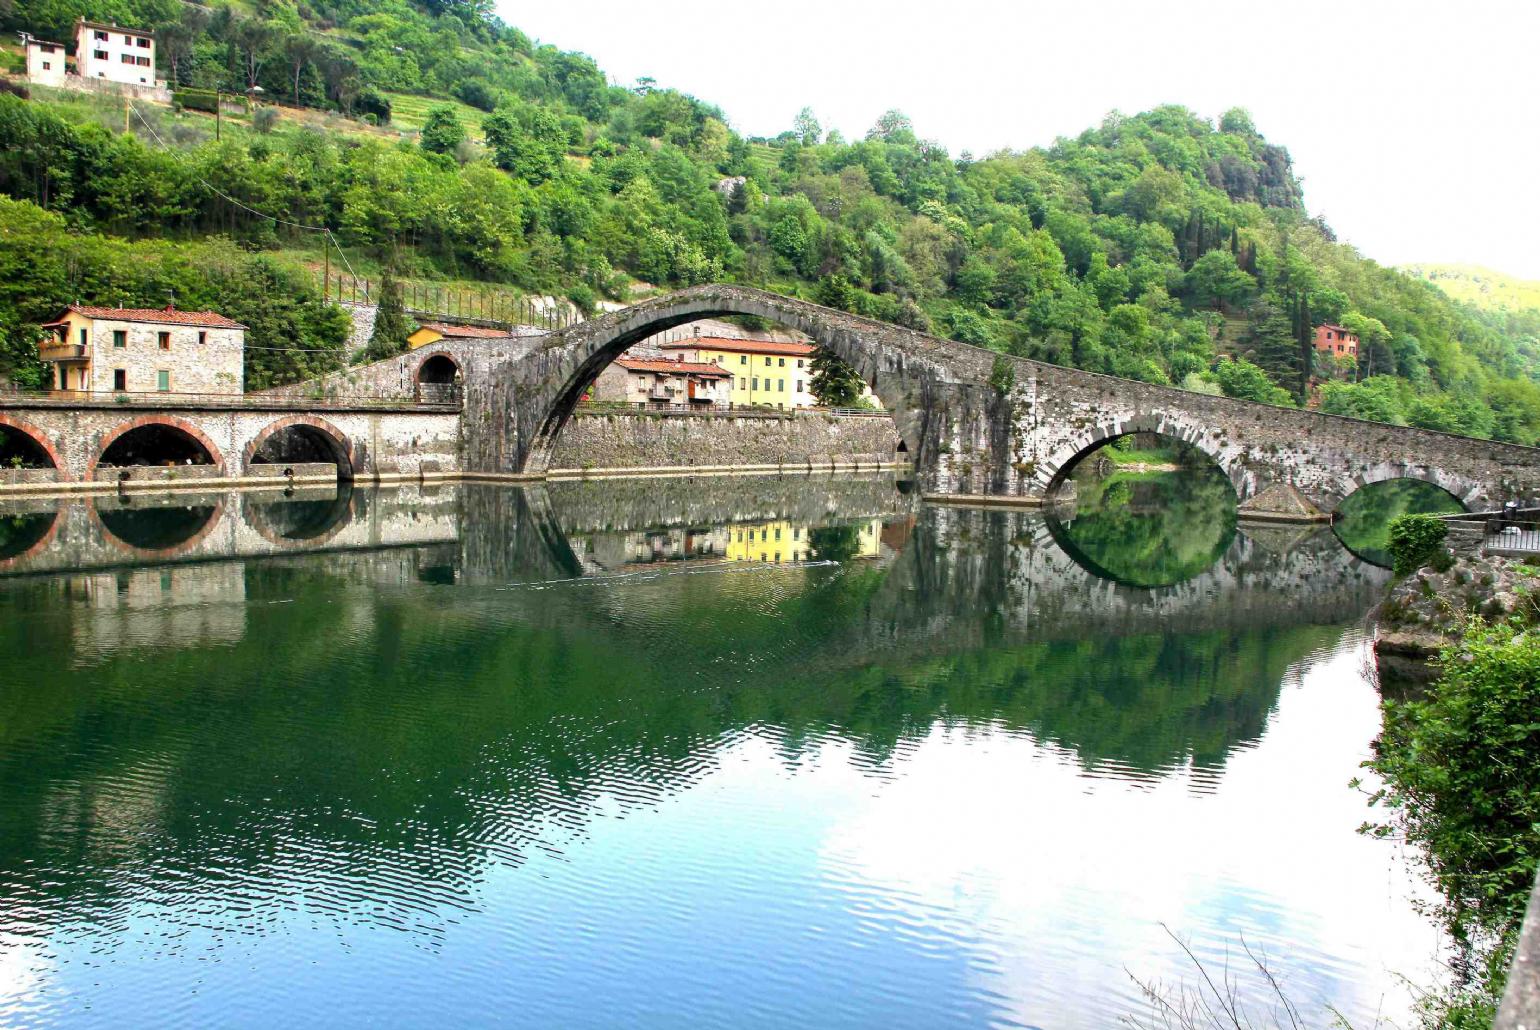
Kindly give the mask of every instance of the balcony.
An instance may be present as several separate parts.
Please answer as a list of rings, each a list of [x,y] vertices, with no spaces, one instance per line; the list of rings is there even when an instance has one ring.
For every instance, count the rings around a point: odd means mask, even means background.
[[[39,353],[42,361],[77,361],[86,359],[86,347],[82,344],[52,343],[40,344]]]

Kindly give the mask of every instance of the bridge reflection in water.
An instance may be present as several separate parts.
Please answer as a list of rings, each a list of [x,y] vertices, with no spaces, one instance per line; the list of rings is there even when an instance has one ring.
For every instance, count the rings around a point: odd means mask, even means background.
[[[886,478],[776,478],[553,483],[533,490],[471,486],[291,495],[246,493],[75,501],[6,512],[5,576],[0,576],[0,646],[20,658],[1,690],[0,879],[27,897],[25,934],[75,961],[73,927],[163,912],[169,941],[185,904],[203,933],[245,941],[253,967],[270,968],[265,935],[301,940],[321,925],[329,946],[306,945],[321,967],[294,990],[358,997],[365,966],[338,967],[330,945],[379,931],[429,957],[472,942],[458,976],[519,969],[542,979],[519,1001],[548,1023],[562,1020],[538,987],[562,981],[574,949],[555,948],[559,970],[509,943],[599,924],[607,941],[635,940],[547,897],[646,898],[645,871],[666,866],[686,878],[693,861],[634,861],[631,837],[588,848],[584,841],[655,824],[612,816],[681,811],[667,803],[760,750],[791,771],[848,758],[853,775],[889,785],[905,756],[961,733],[987,740],[973,755],[1000,755],[1002,738],[1030,738],[1048,757],[1009,767],[1028,784],[986,823],[1042,825],[1045,840],[1086,831],[1083,822],[1047,823],[1048,766],[1070,778],[1131,780],[1167,814],[1197,795],[1216,797],[1226,769],[1258,744],[1302,670],[1331,662],[1344,628],[1371,606],[1388,574],[1353,557],[1326,531],[1235,529],[1211,565],[1177,581],[1123,567],[1118,581],[1088,571],[1040,514],[924,507]],[[1278,928],[1266,941],[1316,996],[1338,998],[1361,969],[1294,915],[1313,898],[1268,878],[1232,892],[1246,924]],[[809,1018],[857,990],[872,1013],[895,998],[911,1009],[933,993],[884,938],[855,968],[839,958],[838,991],[782,1001]],[[772,855],[759,854],[745,894],[779,902],[730,929],[781,927],[794,939],[805,916]],[[1097,934],[1044,934],[1035,983],[1069,982],[1104,959]],[[1138,1002],[1105,985],[1125,982],[1119,958],[1097,978],[1096,1021],[1110,1023]],[[712,848],[731,854],[749,831],[729,812],[711,812]],[[601,883],[559,881],[607,854],[627,856]],[[1104,864],[1127,852],[1148,876],[1144,840],[1139,848],[1087,844]],[[986,992],[945,998],[1003,1018]],[[817,959],[765,946],[747,969],[793,957]],[[1109,876],[1100,886],[1112,895],[1137,879]],[[1063,786],[1063,799],[1090,796],[1085,782]],[[240,883],[241,905],[221,903],[228,883]],[[1276,822],[1267,818],[1284,842],[1308,837]],[[796,805],[790,771],[773,783]],[[109,967],[99,998],[125,982]],[[1071,882],[1057,897],[1090,897]]]

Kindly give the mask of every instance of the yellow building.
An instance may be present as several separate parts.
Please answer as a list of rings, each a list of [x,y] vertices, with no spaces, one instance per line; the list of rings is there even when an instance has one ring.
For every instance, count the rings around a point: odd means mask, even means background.
[[[758,406],[787,410],[816,407],[818,402],[811,392],[811,359],[815,349],[811,344],[783,341],[748,340],[713,337],[696,337],[686,342],[665,344],[660,347],[661,351],[684,353],[693,361],[721,366],[733,375],[732,402],[735,407]]]
[[[784,521],[733,525],[727,528],[726,556],[729,561],[775,563],[800,562],[815,559],[808,526]],[[850,527],[856,531],[856,546],[852,556],[864,558],[878,557],[880,550],[882,524],[879,519]]]
[[[430,322],[422,324],[420,328],[408,336],[407,341],[411,350],[447,339],[500,339],[508,337],[509,333],[505,330],[472,326],[464,326]]]

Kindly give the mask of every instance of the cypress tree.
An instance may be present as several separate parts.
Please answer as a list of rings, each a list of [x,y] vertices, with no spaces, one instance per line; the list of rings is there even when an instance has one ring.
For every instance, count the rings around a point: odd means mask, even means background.
[[[404,352],[407,348],[407,337],[412,330],[405,313],[401,286],[388,268],[381,277],[379,301],[371,338],[362,356],[367,361],[378,361]]]

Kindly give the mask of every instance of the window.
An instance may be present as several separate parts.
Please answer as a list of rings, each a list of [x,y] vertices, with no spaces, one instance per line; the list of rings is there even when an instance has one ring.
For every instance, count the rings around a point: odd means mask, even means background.
[[[781,378],[778,382],[778,392],[785,392],[785,380]]]
[[[51,63],[47,61],[43,61],[41,66],[42,70],[46,71],[51,70]]]
[[[160,350],[169,351],[171,347],[171,336],[169,331],[161,331],[157,333],[157,341]]]
[[[798,359],[796,367],[800,369],[804,367],[804,359]]]
[[[137,64],[140,66],[147,67],[151,65],[151,60],[149,57],[141,56],[137,58]]]
[[[83,347],[87,346],[88,342],[88,330],[85,328],[79,328],[79,344]]]
[[[148,38],[141,37],[135,40],[136,45],[142,48],[149,48],[151,45],[151,40]]]
[[[134,55],[125,53],[121,55],[120,59],[121,63],[128,64],[134,64],[136,59]]]
[[[107,41],[109,37],[107,32],[98,30],[94,32],[94,39],[102,41]]]
[[[766,355],[764,364],[768,367],[772,365],[772,359]]]
[[[113,346],[116,349],[122,349],[126,347],[126,330],[112,330]]]
[[[40,46],[41,53],[47,54],[51,54],[55,52],[55,47],[46,44]],[[49,67],[45,63],[44,68]]]
[[[759,377],[754,377],[752,383],[752,389],[757,390],[759,389]]]
[[[781,538],[781,530],[778,526],[775,530],[775,534],[774,538],[776,542],[780,542]]]
[[[800,527],[793,527],[793,540],[800,540]]]
[[[201,346],[207,342],[207,335],[206,331],[200,331],[198,334],[198,342]]]
[[[795,386],[795,390],[799,393],[803,392],[804,388],[802,380],[797,380]]]
[[[113,372],[114,381],[113,386],[114,390],[121,391],[126,390],[126,369],[115,369]]]
[[[740,377],[738,381],[738,388],[741,390],[746,390],[748,387],[748,382],[746,378]]]
[[[740,365],[747,364],[748,359],[747,355],[740,355]]]
[[[779,367],[785,367],[786,361],[784,357],[778,360]]]
[[[157,370],[157,389],[161,392],[169,392],[171,387],[171,374],[169,370]]]
[[[108,60],[108,53],[104,50],[96,50],[94,53],[94,57],[99,60]]]

